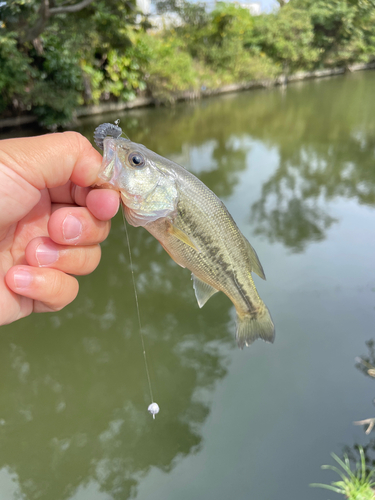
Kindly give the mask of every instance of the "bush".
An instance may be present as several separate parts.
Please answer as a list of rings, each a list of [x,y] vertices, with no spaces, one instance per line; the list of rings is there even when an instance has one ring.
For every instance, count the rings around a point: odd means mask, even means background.
[[[258,48],[263,51],[273,60],[281,65],[284,72],[295,71],[301,69],[310,69],[315,65],[319,58],[320,51],[313,46],[314,34],[312,22],[308,11],[293,8],[293,4],[289,4],[280,9],[279,13],[259,16],[255,24],[254,37],[254,41]]]
[[[103,91],[123,100],[130,100],[135,98],[138,92],[145,90],[146,86],[144,73],[147,66],[152,55],[149,47],[142,36],[138,35],[133,41],[132,45],[124,50],[110,50],[108,53],[103,84]]]
[[[24,102],[28,92],[28,85],[35,73],[30,65],[31,59],[17,48],[16,34],[11,32],[0,37],[0,114],[13,104],[14,108],[22,110],[26,107]]]
[[[73,113],[77,106],[83,103],[82,94],[83,88],[82,73],[79,64],[78,56],[60,44],[59,38],[55,36],[51,36],[43,40],[45,48],[42,54],[34,54],[34,64],[37,75],[33,82],[27,101],[37,116],[41,124],[48,127],[65,124],[72,120]]]
[[[294,12],[298,10],[307,12],[310,18],[313,29],[312,45],[318,49],[320,54],[319,60],[321,65],[328,66],[346,65],[358,61],[368,62],[375,56],[375,12],[374,3],[370,0],[294,0]]]
[[[150,57],[146,70],[146,77],[147,87],[152,96],[160,102],[174,102],[183,91],[195,91],[199,86],[198,75],[193,63],[193,59],[185,49],[183,44],[174,34],[169,34],[169,36],[161,38],[157,36],[145,36],[145,41],[148,46]]]

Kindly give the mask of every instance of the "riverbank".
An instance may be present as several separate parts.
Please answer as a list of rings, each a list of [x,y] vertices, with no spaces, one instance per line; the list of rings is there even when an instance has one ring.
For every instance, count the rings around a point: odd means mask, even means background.
[[[256,80],[234,84],[225,85],[217,88],[202,88],[198,91],[190,91],[182,92],[177,96],[176,101],[184,101],[193,100],[210,97],[210,96],[262,88],[270,88],[276,86],[284,85],[298,81],[340,75],[350,72],[375,69],[375,61],[370,63],[358,63],[345,67],[333,68],[304,72],[299,72],[288,75],[281,75],[274,79],[268,79]],[[77,109],[74,115],[74,120],[86,116],[103,114],[137,108],[158,105],[158,101],[150,97],[139,97],[130,101],[106,103],[88,106],[83,106]],[[33,115],[28,115],[0,120],[0,129],[6,129],[28,125],[37,122],[37,117]]]

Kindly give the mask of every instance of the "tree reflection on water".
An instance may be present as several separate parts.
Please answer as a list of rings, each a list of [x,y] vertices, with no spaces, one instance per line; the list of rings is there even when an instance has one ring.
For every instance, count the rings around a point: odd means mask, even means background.
[[[310,241],[324,240],[326,231],[337,219],[328,214],[325,207],[330,200],[340,197],[356,199],[359,204],[375,205],[375,169],[370,167],[374,164],[375,138],[362,134],[354,134],[344,128],[339,134],[340,139],[335,142],[318,140],[319,148],[314,143],[313,133],[306,141],[299,144],[291,155],[281,147],[279,167],[262,188],[261,198],[252,204],[252,220],[256,225],[256,232],[267,236],[270,241],[280,241],[287,247],[295,251],[302,251]]]
[[[228,346],[234,346],[234,340],[228,331],[230,304],[224,299],[220,308],[208,309],[209,319],[196,308],[195,315],[190,314],[195,300],[189,274],[170,262],[168,256],[159,251],[158,244],[145,230],[131,230],[130,235],[134,254],[135,272],[139,271],[139,298],[155,399],[162,409],[154,422],[147,411],[149,397],[128,264],[124,264],[125,240],[120,217],[112,231],[112,241],[105,245],[103,265],[88,279],[82,280],[79,298],[67,311],[51,316],[42,315],[16,323],[8,334],[5,329],[1,338],[1,426],[0,469],[7,468],[17,475],[20,489],[27,499],[69,499],[77,489],[94,482],[114,498],[124,499],[134,495],[138,481],[152,466],[168,472],[184,455],[198,452],[202,443],[200,428],[209,413],[211,388],[226,372]],[[33,323],[34,329],[29,335],[23,330]]]

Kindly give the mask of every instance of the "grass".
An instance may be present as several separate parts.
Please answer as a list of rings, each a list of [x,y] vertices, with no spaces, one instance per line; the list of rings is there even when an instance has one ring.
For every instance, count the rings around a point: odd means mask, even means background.
[[[364,452],[362,447],[359,447],[360,461],[356,463],[356,467],[354,472],[351,470],[350,463],[348,456],[344,454],[344,460],[341,460],[336,454],[332,453],[332,456],[337,463],[341,466],[342,470],[335,466],[329,465],[323,465],[322,469],[334,470],[341,478],[341,481],[332,482],[330,485],[317,483],[312,484],[309,486],[324,488],[343,495],[350,500],[375,500],[375,480],[375,470],[368,472],[367,471]]]

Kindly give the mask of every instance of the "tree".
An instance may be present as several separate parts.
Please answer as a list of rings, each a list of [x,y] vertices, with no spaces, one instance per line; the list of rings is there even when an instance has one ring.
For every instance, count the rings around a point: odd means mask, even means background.
[[[184,24],[195,28],[205,26],[208,22],[208,16],[205,5],[206,4],[198,2],[196,3],[192,3],[186,0],[161,0],[156,3],[157,10],[159,14],[165,14],[170,12],[174,12],[180,17]]]
[[[272,14],[260,16],[255,19],[255,34],[254,41],[259,47],[275,61],[282,65],[284,72],[294,71],[300,69],[309,69],[318,60],[319,52],[314,46],[313,42],[314,38],[314,32],[309,13],[307,10],[295,9],[292,4],[287,4],[277,12]]]
[[[83,96],[89,101],[93,99],[92,84],[99,85],[108,76],[105,69],[108,62],[108,54],[110,50],[121,50],[123,53],[133,45],[131,41],[136,12],[134,1],[112,0],[17,0],[5,4],[0,10],[2,25],[0,33],[0,60],[7,61],[5,70],[0,77],[0,112],[21,113],[31,109],[39,117],[39,121],[45,125],[62,124],[71,120],[74,109],[83,102]],[[10,57],[17,61],[16,80],[9,62]]]
[[[44,30],[51,17],[61,14],[74,13],[78,12],[91,4],[95,0],[82,0],[72,3],[60,2],[56,3],[55,0],[34,0],[27,2],[24,0],[17,0],[8,6],[4,6],[4,14],[7,15],[7,9],[11,17],[7,18],[10,25],[19,35],[20,43],[31,42],[39,37]]]
[[[320,60],[326,65],[346,64],[361,60],[367,62],[374,56],[375,50],[375,5],[373,0],[294,0],[292,4],[295,9],[309,13],[314,33],[313,44],[320,52]]]

